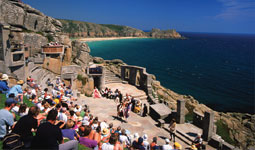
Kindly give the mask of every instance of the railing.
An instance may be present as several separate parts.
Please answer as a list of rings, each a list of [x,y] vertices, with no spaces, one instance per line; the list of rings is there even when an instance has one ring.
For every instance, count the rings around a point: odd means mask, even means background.
[[[60,46],[49,46],[45,47],[47,46],[43,47],[42,48],[42,52],[45,53],[63,53],[64,51],[64,49],[62,45]]]

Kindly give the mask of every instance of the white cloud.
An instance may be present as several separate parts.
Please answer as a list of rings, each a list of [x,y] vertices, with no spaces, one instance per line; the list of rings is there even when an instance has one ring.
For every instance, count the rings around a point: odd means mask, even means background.
[[[222,3],[223,7],[223,9],[221,13],[215,16],[215,18],[219,19],[230,20],[235,19],[239,19],[243,17],[248,18],[255,19],[255,0],[217,0]]]

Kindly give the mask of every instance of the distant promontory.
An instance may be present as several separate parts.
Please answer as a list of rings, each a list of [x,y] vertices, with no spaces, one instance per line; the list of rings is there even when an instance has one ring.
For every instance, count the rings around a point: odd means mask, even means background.
[[[184,38],[174,29],[167,30],[153,29],[149,32],[145,32],[141,30],[127,26],[108,24],[98,24],[86,22],[70,20],[67,20],[59,19],[63,26],[62,31],[63,32],[69,35],[69,37],[78,38],[82,38],[103,37],[141,37],[162,38],[170,38],[177,39]]]

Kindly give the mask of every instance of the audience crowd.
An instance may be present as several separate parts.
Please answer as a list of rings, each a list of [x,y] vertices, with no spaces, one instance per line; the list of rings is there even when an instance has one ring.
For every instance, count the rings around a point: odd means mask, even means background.
[[[175,126],[175,122],[170,125],[171,129],[171,139],[165,139],[165,145],[158,145],[157,141],[157,137],[153,137],[150,143],[147,133],[141,136],[137,133],[132,134],[127,130],[119,126],[114,128],[114,125],[106,120],[100,120],[96,115],[91,113],[89,107],[86,105],[83,106],[74,104],[77,99],[74,95],[71,86],[67,85],[58,77],[53,81],[49,78],[45,84],[46,88],[42,89],[42,86],[37,84],[33,78],[29,77],[25,83],[21,80],[13,87],[8,87],[8,75],[2,74],[0,82],[0,92],[6,95],[5,107],[0,110],[0,140],[4,142],[10,133],[19,135],[22,142],[23,143],[22,148],[27,149],[71,149],[78,150],[78,144],[94,149],[111,150],[134,149],[150,150],[159,149],[167,150],[176,149],[182,149],[182,147],[179,143],[175,142],[174,130]],[[113,92],[111,89],[107,88],[99,92],[99,90],[95,88],[93,95],[95,98],[104,97],[111,99],[118,103],[117,106],[117,116],[127,121],[130,111],[137,113],[141,113],[142,105],[140,100],[136,100],[130,95],[123,96],[121,92],[117,89]],[[202,139],[198,137],[194,144],[193,149],[197,149],[202,142]],[[24,96],[33,103],[33,106],[28,107],[23,100]],[[143,110],[143,116],[147,115],[147,110]],[[174,143],[172,146],[169,142],[174,138]],[[17,116],[22,117],[18,120],[16,120]],[[144,108],[148,108],[145,104]]]

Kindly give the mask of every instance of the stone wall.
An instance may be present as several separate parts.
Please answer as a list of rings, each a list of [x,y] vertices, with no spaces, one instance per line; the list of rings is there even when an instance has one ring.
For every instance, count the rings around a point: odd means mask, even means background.
[[[50,58],[46,58],[44,59],[43,68],[44,68],[56,74],[61,74],[62,61],[60,59]]]
[[[125,66],[121,66],[121,79],[125,81],[128,81],[128,83],[137,87],[138,88],[144,90],[148,95],[148,93],[150,90],[151,89],[152,75],[151,75],[146,72],[146,68],[135,66],[123,65]]]

